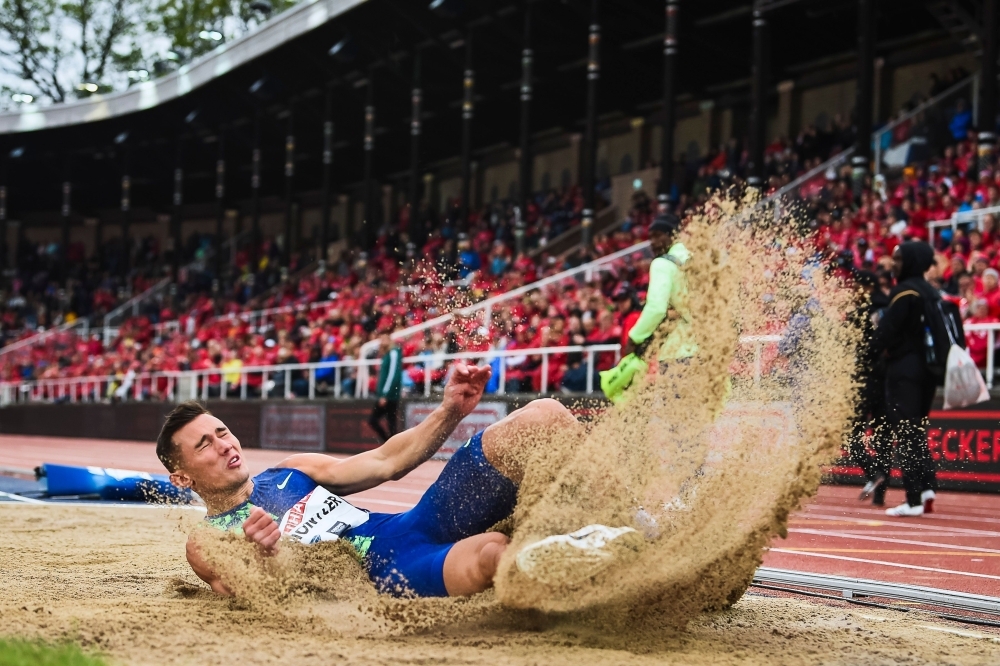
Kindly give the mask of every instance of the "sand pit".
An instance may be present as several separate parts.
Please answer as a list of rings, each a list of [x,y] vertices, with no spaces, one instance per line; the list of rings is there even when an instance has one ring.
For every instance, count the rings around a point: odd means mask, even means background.
[[[0,635],[71,639],[125,664],[204,663],[355,663],[670,664],[801,664],[812,663],[921,664],[925,663],[994,664],[998,647],[994,642],[922,629],[921,625],[947,626],[941,622],[879,610],[826,607],[796,600],[747,596],[729,610],[695,617],[686,630],[655,629],[603,633],[599,628],[502,608],[491,592],[465,602],[446,602],[456,613],[431,613],[440,619],[418,629],[357,608],[357,603],[301,598],[251,609],[210,594],[188,569],[182,553],[186,530],[201,514],[175,510],[114,508],[3,506],[0,511],[6,530],[0,548],[3,574],[0,578]]]

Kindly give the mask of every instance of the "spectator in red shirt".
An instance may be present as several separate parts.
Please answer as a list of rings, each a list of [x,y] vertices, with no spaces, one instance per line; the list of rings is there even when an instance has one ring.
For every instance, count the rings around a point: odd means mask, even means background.
[[[620,343],[624,349],[628,342],[628,334],[640,316],[641,312],[630,284],[626,281],[619,284],[613,295],[616,307],[616,324],[621,330]]]
[[[970,331],[966,330],[966,337],[969,354],[979,368],[985,368],[987,359],[988,331]],[[1000,323],[1000,318],[990,313],[989,305],[985,299],[978,299],[973,302],[972,309],[972,316],[965,321],[969,324],[988,323]]]
[[[978,296],[986,302],[989,316],[996,317],[1000,317],[1000,272],[993,268],[988,268],[983,272],[982,281],[982,290]]]

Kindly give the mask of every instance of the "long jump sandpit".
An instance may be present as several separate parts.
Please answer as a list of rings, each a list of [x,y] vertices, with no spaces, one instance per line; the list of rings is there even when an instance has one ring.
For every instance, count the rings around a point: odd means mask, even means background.
[[[0,542],[0,636],[69,640],[106,656],[111,663],[134,664],[406,663],[561,664],[996,664],[1000,651],[995,634],[983,636],[962,625],[880,609],[820,604],[795,598],[772,598],[751,591],[729,610],[697,617],[684,629],[605,631],[592,623],[503,609],[489,592],[471,600],[402,605],[393,619],[353,601],[298,597],[248,607],[241,602],[214,596],[190,571],[183,556],[187,529],[203,515],[193,510],[89,505],[34,505],[3,503],[0,508],[5,533]]]

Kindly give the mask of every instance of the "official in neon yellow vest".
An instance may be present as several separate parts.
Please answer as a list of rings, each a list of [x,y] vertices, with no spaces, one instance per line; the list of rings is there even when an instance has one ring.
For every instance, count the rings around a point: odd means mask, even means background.
[[[698,351],[692,332],[687,280],[683,267],[689,261],[691,254],[683,244],[674,240],[680,227],[680,221],[676,215],[666,214],[657,217],[650,226],[649,239],[655,258],[651,261],[649,283],[645,305],[638,320],[629,333],[629,343],[623,351],[626,355],[635,351],[651,340],[658,327],[669,317],[674,322],[673,327],[662,342],[658,355],[659,361],[667,363],[692,356]]]
[[[650,266],[650,276],[645,305],[637,321],[629,333],[622,360],[615,368],[601,373],[601,387],[606,396],[616,404],[624,399],[624,392],[631,384],[634,377],[643,375],[648,368],[644,358],[647,346],[653,341],[655,333],[664,320],[671,319],[673,327],[662,341],[658,353],[660,363],[669,363],[694,356],[698,349],[692,333],[687,281],[683,267],[692,256],[683,244],[673,241],[680,227],[680,218],[671,214],[664,214],[657,217],[650,226],[649,239],[655,256]]]

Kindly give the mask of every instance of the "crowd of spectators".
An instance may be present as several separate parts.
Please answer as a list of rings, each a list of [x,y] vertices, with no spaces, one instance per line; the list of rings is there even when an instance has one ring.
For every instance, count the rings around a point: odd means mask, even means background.
[[[241,368],[361,358],[366,342],[644,241],[657,206],[639,191],[623,221],[585,246],[558,257],[545,251],[548,242],[579,223],[584,202],[577,187],[537,194],[523,212],[511,201],[496,201],[462,219],[455,204],[440,219],[425,207],[412,216],[406,208],[367,250],[351,249],[317,269],[307,254],[293,254],[291,267],[280,268],[280,243],[265,238],[252,260],[246,244],[237,251],[230,280],[216,280],[204,255],[205,239],[195,240],[190,253],[197,259],[163,300],[123,324],[112,341],[65,331],[45,343],[0,357],[0,376],[4,381],[109,375],[117,379],[99,386],[104,397],[136,395],[157,398],[172,387],[170,379],[136,380],[141,373],[211,369],[198,389],[211,395],[308,394],[310,384],[304,371],[239,373]],[[977,144],[965,100],[951,104],[944,118],[917,116],[888,134],[895,143],[945,127],[949,140],[936,156],[903,169],[890,179],[872,179],[858,192],[848,166],[828,170],[798,188],[799,210],[820,255],[834,258],[840,267],[874,271],[887,292],[892,249],[906,238],[933,240],[939,254],[932,278],[961,308],[968,322],[1000,322],[1000,237],[995,216],[983,216],[981,226],[931,231],[930,222],[949,219],[955,212],[1000,204],[1000,167],[976,163]],[[584,353],[552,354],[546,364],[529,350],[545,347],[620,343],[637,314],[648,279],[649,259],[637,254],[626,256],[588,282],[578,279],[531,291],[492,310],[492,321],[459,318],[402,340],[404,356],[498,349],[520,352],[504,360],[506,391],[585,390],[588,380]],[[835,117],[823,129],[808,125],[794,140],[777,140],[767,147],[765,165],[769,191],[781,187],[852,143],[854,130],[844,118]],[[747,152],[734,141],[698,161],[686,162],[674,206],[680,215],[702,204],[713,190],[741,181],[746,169]],[[108,310],[115,285],[104,271],[97,282],[78,279],[61,288],[44,280],[30,293],[58,299],[67,313]],[[328,368],[315,372],[315,394],[353,393],[359,374],[348,368],[338,375]],[[431,358],[408,367],[403,382],[411,390],[421,390],[429,373],[432,386],[442,386],[448,367]],[[985,336],[970,335],[970,351],[977,362],[985,363]],[[596,353],[594,374],[615,364],[615,352]],[[264,308],[280,309],[263,319],[240,316]],[[35,297],[23,310],[53,311]],[[64,307],[90,298],[87,308]],[[24,289],[13,289],[7,310]],[[495,371],[492,390],[497,390],[500,373]]]

